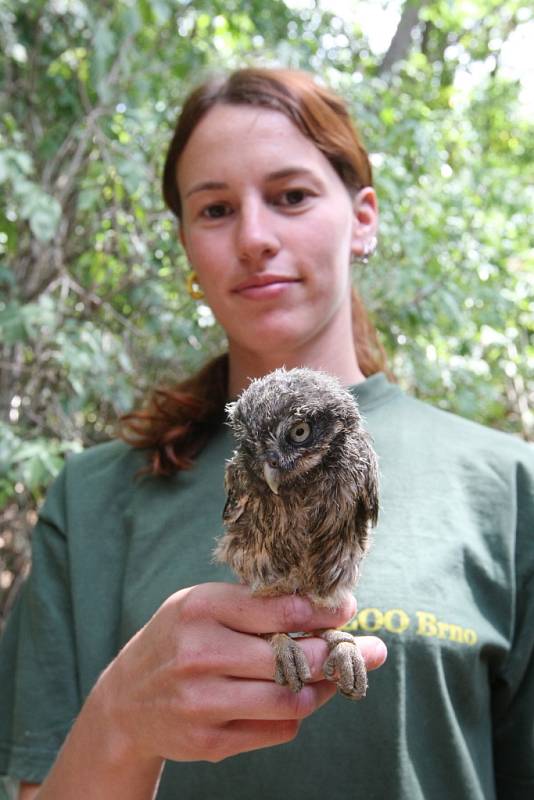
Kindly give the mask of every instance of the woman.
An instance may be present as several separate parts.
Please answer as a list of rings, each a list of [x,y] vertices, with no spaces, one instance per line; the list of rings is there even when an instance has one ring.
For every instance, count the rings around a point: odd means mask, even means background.
[[[115,441],[72,459],[50,493],[34,538],[33,570],[2,642],[0,767],[23,781],[21,798],[143,798],[158,797],[277,797],[478,798],[525,798],[534,787],[532,740],[534,613],[534,549],[531,535],[534,467],[529,449],[514,439],[440,412],[405,396],[385,378],[380,348],[350,283],[349,262],[373,250],[377,226],[377,208],[368,159],[341,101],[300,73],[244,69],[224,80],[203,85],[186,103],[169,150],[164,177],[165,198],[180,220],[180,237],[192,266],[191,286],[202,294],[227,333],[229,353],[174,390],[156,393],[150,407],[126,420],[136,448]],[[256,634],[280,630],[307,630],[346,624],[355,610],[351,601],[327,618],[299,597],[257,599],[209,560],[224,501],[221,475],[233,444],[222,422],[224,401],[238,394],[250,380],[282,364],[324,368],[353,388],[376,445],[382,467],[381,518],[358,590],[360,611],[349,628],[382,635],[390,648],[387,665],[371,677],[368,698],[356,705],[337,697],[320,673],[325,644],[313,637],[304,641],[313,679],[297,696],[273,683],[271,647]],[[360,637],[368,669],[383,664],[386,649],[377,638]],[[58,758],[53,759],[76,718]]]

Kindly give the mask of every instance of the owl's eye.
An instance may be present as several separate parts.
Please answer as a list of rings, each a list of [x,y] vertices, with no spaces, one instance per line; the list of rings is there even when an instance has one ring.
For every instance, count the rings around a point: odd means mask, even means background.
[[[305,442],[309,437],[311,433],[311,426],[306,422],[302,421],[293,425],[289,432],[289,438],[295,443],[299,444]]]

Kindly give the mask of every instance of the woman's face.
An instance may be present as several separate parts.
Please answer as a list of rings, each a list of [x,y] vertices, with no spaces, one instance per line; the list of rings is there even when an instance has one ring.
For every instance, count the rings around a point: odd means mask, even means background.
[[[349,267],[351,252],[361,253],[364,240],[374,233],[376,219],[373,189],[364,190],[353,200],[326,157],[281,112],[252,106],[218,105],[212,108],[195,128],[178,163],[178,185],[184,211],[180,236],[208,303],[227,334],[230,345],[281,352],[303,346],[343,319],[350,329]]]

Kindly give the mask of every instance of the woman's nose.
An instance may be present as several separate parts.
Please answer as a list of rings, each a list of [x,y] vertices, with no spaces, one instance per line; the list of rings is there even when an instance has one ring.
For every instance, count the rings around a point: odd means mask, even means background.
[[[255,200],[242,205],[240,210],[237,229],[237,252],[240,260],[254,264],[263,259],[273,257],[280,250],[280,243],[274,225],[272,214],[268,208],[261,202]]]

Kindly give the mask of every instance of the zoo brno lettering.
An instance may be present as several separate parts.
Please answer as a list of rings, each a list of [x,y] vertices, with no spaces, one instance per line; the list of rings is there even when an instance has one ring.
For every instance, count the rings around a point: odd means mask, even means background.
[[[434,613],[427,611],[416,611],[412,617],[404,609],[396,608],[383,611],[377,608],[370,607],[361,609],[353,619],[343,629],[351,632],[359,631],[366,633],[375,633],[385,630],[391,633],[401,635],[408,632],[420,636],[455,642],[464,645],[475,645],[478,640],[477,634],[473,629],[464,627],[460,625],[439,620]]]

